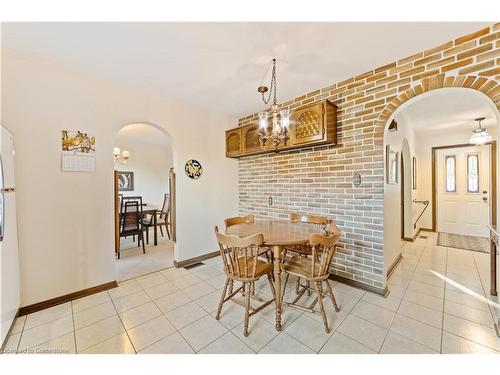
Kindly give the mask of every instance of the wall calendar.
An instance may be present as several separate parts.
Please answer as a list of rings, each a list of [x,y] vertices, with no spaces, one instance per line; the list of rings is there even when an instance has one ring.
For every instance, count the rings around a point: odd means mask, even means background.
[[[95,137],[81,131],[77,131],[63,130],[61,138],[62,156],[62,171],[69,172],[95,172]]]

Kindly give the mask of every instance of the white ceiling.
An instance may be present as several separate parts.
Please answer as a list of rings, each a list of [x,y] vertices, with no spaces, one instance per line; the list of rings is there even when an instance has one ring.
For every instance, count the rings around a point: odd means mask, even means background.
[[[474,90],[457,88],[453,89],[438,90],[417,100],[401,110],[401,112],[395,116],[397,121],[403,120],[406,123],[410,124],[414,131],[418,134],[433,132],[445,132],[462,131],[466,129],[471,131],[478,125],[473,119],[481,117],[485,117],[482,125],[495,133],[496,121],[496,117],[487,97],[481,93]]]
[[[118,133],[116,137],[115,143],[119,143],[121,142],[126,144],[135,143],[155,144],[164,145],[169,145],[170,141],[168,137],[164,132],[153,126],[146,124],[139,124],[130,124],[122,128]]]
[[[216,110],[238,117],[264,108],[256,89],[265,77],[272,57],[278,58],[278,100],[282,102],[426,49],[430,48],[488,25],[484,23],[455,23],[451,22],[421,23],[340,23],[297,23],[284,22],[280,23],[2,23],[2,42],[4,46],[40,56],[46,59],[67,65],[73,69],[118,81],[131,86],[189,102],[203,108]]]

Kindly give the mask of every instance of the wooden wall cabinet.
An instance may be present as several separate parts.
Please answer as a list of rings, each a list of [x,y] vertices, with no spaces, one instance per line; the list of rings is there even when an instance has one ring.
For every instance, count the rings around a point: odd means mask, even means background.
[[[242,154],[242,143],[241,139],[242,127],[237,128],[226,131],[226,157],[240,157]]]
[[[296,109],[292,112],[289,133],[290,139],[286,146],[281,144],[277,149],[271,144],[262,145],[259,139],[258,129],[258,124],[254,123],[226,131],[226,156],[232,158],[237,158],[245,156],[309,147],[325,144],[331,144],[335,145],[337,141],[337,109],[336,105],[325,99],[324,101]]]

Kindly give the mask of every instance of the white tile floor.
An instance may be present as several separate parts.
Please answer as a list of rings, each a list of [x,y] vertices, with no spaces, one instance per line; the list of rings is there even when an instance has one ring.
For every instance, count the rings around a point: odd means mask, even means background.
[[[120,259],[115,262],[116,275],[118,281],[126,280],[144,275],[148,273],[159,271],[174,266],[174,250],[173,241],[169,241],[164,229],[164,236],[163,238],[158,230],[158,246],[153,246],[153,230],[151,227],[149,237],[149,245],[146,245],[146,254],[143,254],[142,247],[137,247],[137,242],[133,242],[131,237],[121,239],[120,244],[122,249]]]
[[[325,335],[320,316],[286,308],[283,314],[284,330],[279,333],[274,330],[274,309],[272,304],[250,320],[250,336],[245,338],[242,333],[243,309],[231,302],[225,304],[220,322],[214,318],[224,279],[219,258],[211,259],[203,266],[189,270],[173,268],[127,281],[117,288],[19,318],[16,322],[6,346],[6,351],[25,353],[48,352],[73,353],[417,353],[499,353],[500,341],[494,331],[492,314],[498,314],[497,301],[488,298],[488,254],[435,246],[435,234],[427,233],[428,238],[403,245],[403,260],[389,281],[391,294],[386,298],[338,283],[334,285],[334,292],[341,309],[337,314],[327,302],[328,315],[333,332]],[[258,285],[258,293],[268,297],[269,290],[264,282]],[[289,290],[287,296],[291,296],[294,292]]]

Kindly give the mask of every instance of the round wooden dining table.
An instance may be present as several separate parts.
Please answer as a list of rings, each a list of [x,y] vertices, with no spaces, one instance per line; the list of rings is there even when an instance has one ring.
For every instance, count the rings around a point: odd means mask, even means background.
[[[276,330],[282,331],[281,316],[281,310],[283,294],[281,282],[281,268],[280,264],[284,248],[288,246],[304,244],[308,242],[309,238],[312,233],[323,233],[322,227],[317,224],[313,224],[300,222],[293,222],[285,220],[255,220],[255,223],[244,223],[231,226],[226,229],[226,234],[232,235],[236,235],[240,237],[245,237],[260,233],[264,235],[264,245],[271,248],[274,256],[274,272],[276,296]]]

